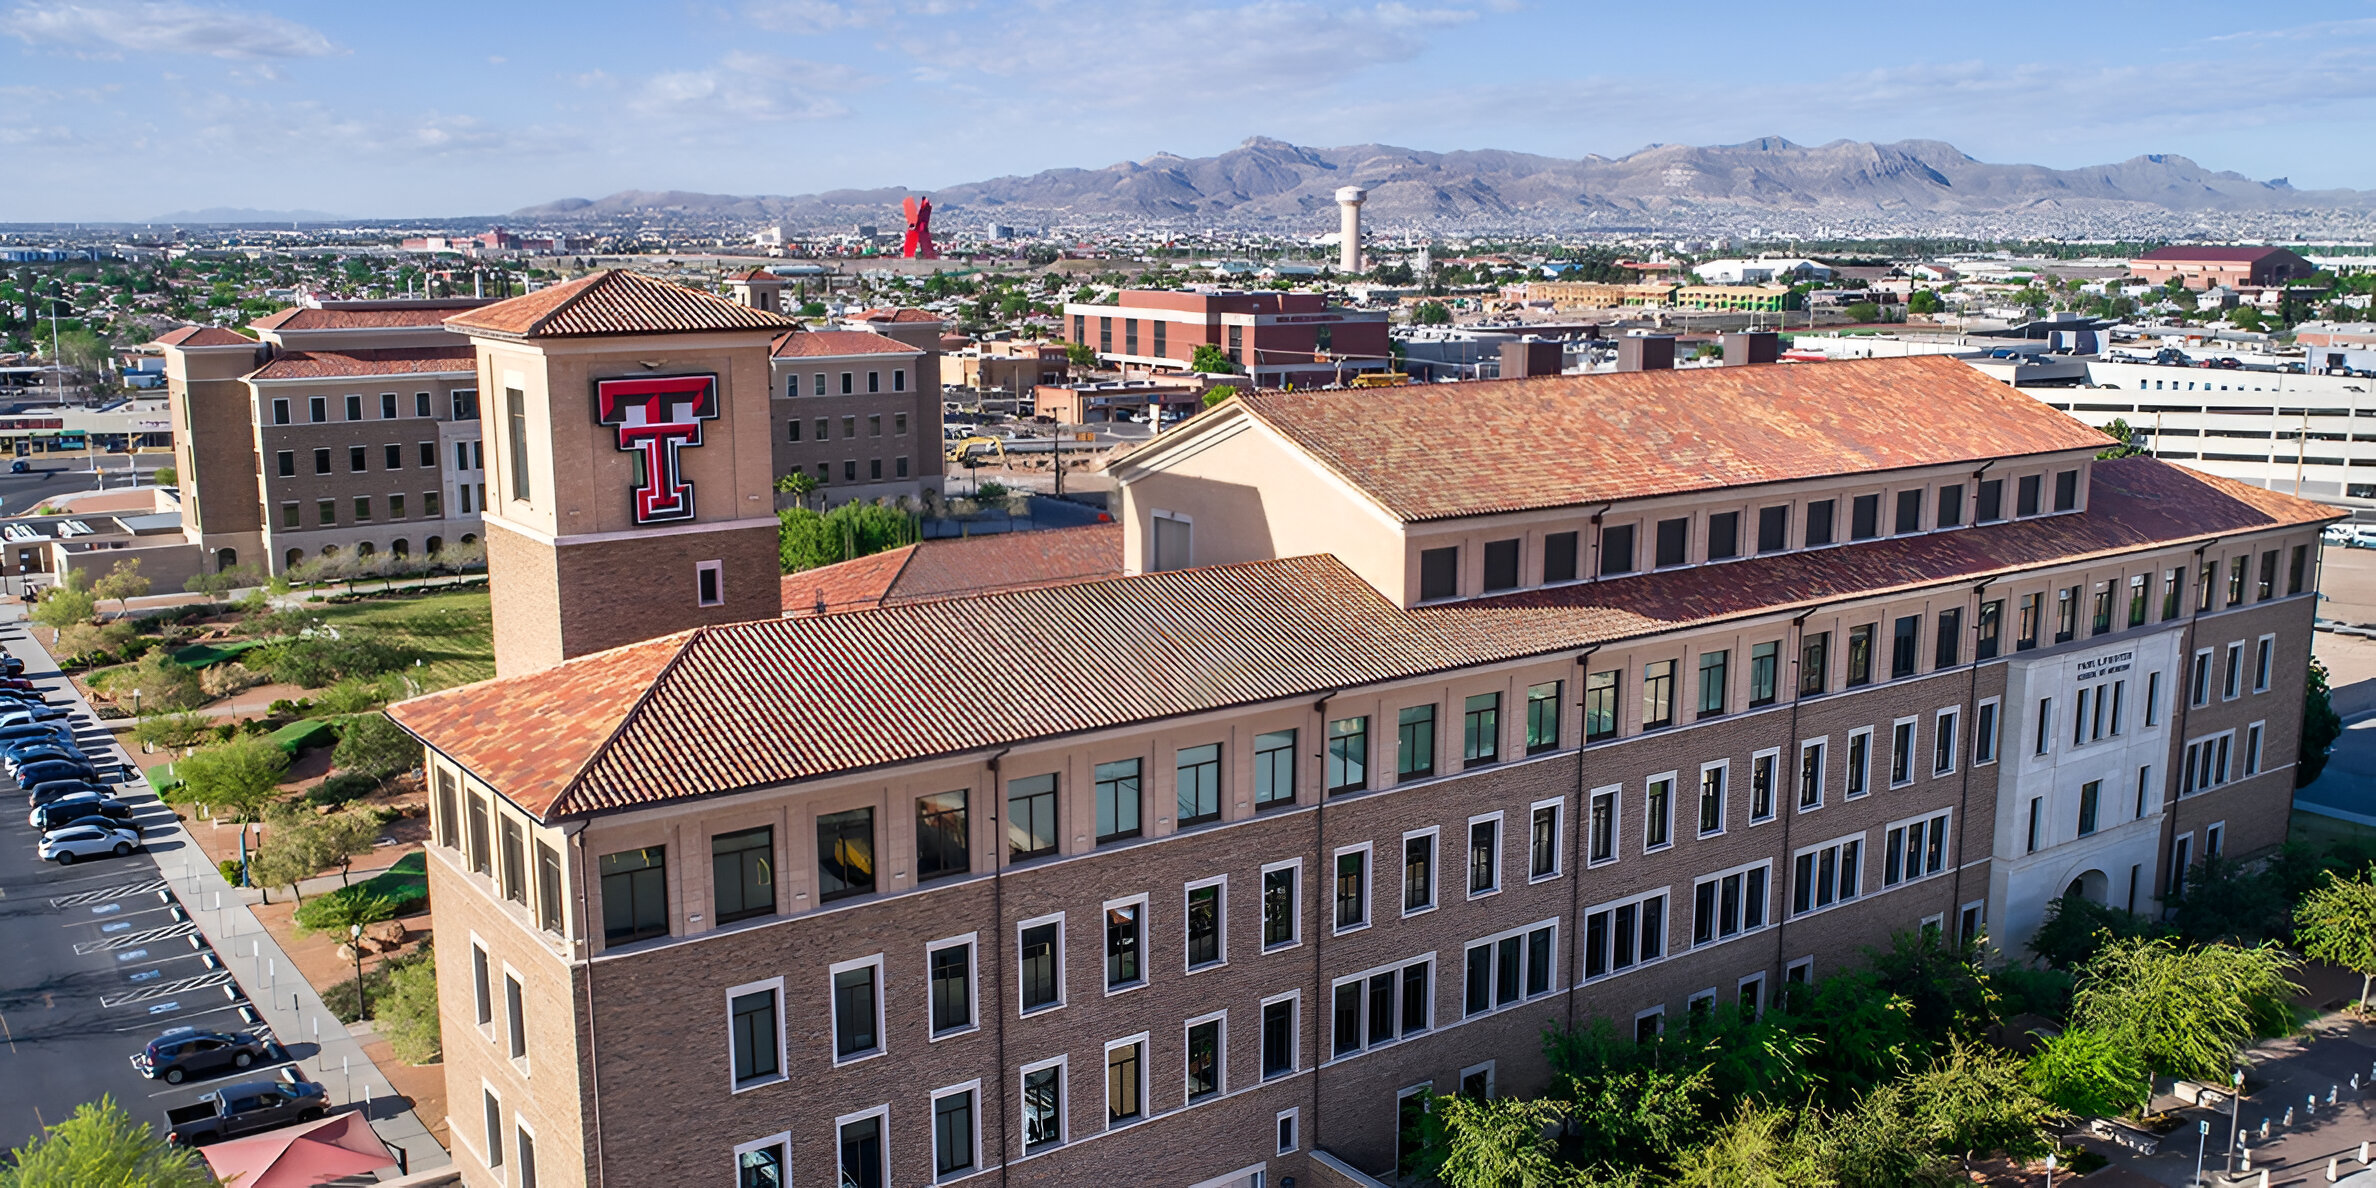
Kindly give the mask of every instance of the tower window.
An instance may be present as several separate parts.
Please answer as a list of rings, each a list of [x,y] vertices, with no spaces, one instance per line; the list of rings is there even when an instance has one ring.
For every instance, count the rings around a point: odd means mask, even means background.
[[[714,560],[701,562],[696,565],[697,605],[705,607],[718,606],[723,604],[721,571],[723,563]]]

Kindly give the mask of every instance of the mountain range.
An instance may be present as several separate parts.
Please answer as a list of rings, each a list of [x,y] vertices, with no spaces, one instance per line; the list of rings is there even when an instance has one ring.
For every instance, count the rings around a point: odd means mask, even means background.
[[[1662,226],[1746,218],[1791,222],[1811,218],[1927,223],[2005,217],[2097,223],[2135,218],[2158,222],[2295,214],[2363,217],[2376,212],[2376,191],[2297,191],[2285,179],[2257,180],[2165,153],[2074,169],[1983,162],[1942,141],[1796,143],[1775,136],[1721,146],[1653,145],[1619,157],[1563,158],[1500,150],[1434,152],[1374,144],[1319,149],[1256,136],[1216,156],[1191,158],[1165,153],[1095,169],[1064,168],[942,187],[929,192],[942,221],[1050,222],[1132,220],[1224,224],[1304,223],[1333,210],[1335,189],[1354,184],[1368,189],[1365,218],[1378,227],[1481,223]],[[585,220],[662,216],[797,223],[859,217],[894,223],[904,188],[886,188],[772,197],[630,190],[598,199],[572,198],[517,210],[514,219]]]

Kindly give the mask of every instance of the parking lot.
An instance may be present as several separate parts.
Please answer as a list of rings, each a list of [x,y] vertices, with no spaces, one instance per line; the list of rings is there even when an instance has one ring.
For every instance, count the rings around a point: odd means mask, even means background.
[[[136,1119],[165,1129],[165,1113],[226,1084],[283,1077],[324,1082],[335,1110],[358,1102],[385,1138],[404,1147],[414,1170],[447,1162],[402,1100],[394,1097],[355,1043],[207,864],[169,809],[148,792],[117,745],[18,622],[0,623],[0,647],[26,660],[26,672],[51,704],[68,706],[77,745],[130,807],[145,839],[143,851],[58,865],[40,861],[21,790],[0,776],[0,907],[0,1051],[0,1148],[14,1146],[68,1115],[79,1104],[111,1095]],[[144,1078],[129,1060],[152,1038],[176,1026],[255,1035],[270,1041],[264,1060],[247,1069],[194,1076],[177,1086]]]

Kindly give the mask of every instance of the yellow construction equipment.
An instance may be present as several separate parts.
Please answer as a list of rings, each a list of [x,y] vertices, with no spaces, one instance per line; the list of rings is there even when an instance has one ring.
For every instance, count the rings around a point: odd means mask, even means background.
[[[1388,371],[1390,372],[1365,372],[1351,379],[1348,386],[1355,388],[1376,388],[1392,386],[1402,386],[1409,383],[1409,377],[1406,373]]]
[[[997,457],[999,465],[1004,466],[1009,460],[1002,440],[993,436],[973,435],[951,443],[946,450],[947,461],[957,464],[972,465],[971,455],[977,447],[985,447]]]

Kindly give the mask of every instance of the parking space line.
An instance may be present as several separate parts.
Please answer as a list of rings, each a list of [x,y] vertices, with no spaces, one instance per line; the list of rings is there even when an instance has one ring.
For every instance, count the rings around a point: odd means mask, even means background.
[[[250,1004],[244,1002],[227,1002],[220,1006],[185,1011],[169,1017],[175,1021],[172,1025],[182,1025],[181,1021],[235,1010]],[[116,1033],[143,1031],[155,1032],[165,1020],[154,1018],[144,1018],[129,1025],[109,1028]]]

